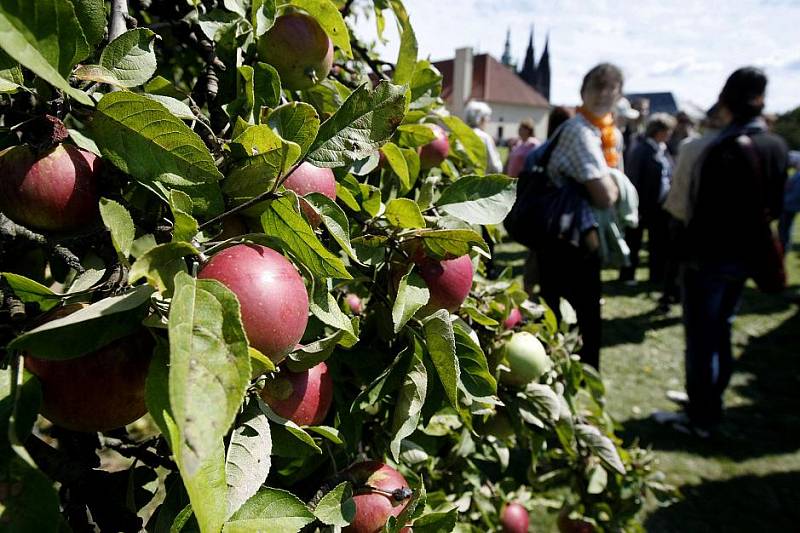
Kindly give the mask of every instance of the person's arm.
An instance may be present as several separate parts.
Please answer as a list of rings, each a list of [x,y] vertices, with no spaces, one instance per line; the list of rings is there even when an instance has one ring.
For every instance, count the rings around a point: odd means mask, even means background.
[[[585,182],[586,190],[587,188],[592,205],[598,208],[610,208],[615,204],[619,197],[619,191],[616,184],[609,174],[607,174],[599,178],[591,179]]]
[[[487,173],[498,173],[502,172],[502,161],[493,139],[487,135],[486,141],[487,155]]]

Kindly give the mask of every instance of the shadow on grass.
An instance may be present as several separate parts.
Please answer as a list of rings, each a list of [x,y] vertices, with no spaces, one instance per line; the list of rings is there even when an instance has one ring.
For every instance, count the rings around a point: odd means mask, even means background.
[[[792,471],[761,476],[751,475],[681,487],[684,499],[669,507],[660,509],[649,515],[644,524],[648,532],[680,532],[684,533],[733,532],[797,531],[800,520],[800,507],[798,503],[798,486],[800,482],[800,472]]]
[[[680,316],[668,316],[658,310],[654,301],[652,310],[634,316],[619,318],[607,319],[603,321],[603,348],[623,344],[640,344],[644,342],[647,331],[655,330],[672,326],[681,322]]]
[[[711,439],[701,440],[682,434],[667,426],[659,425],[649,418],[628,420],[623,425],[622,437],[627,441],[637,438],[643,446],[651,445],[654,449],[682,451],[708,457],[726,457],[737,460],[791,452],[800,449],[800,352],[797,347],[800,336],[800,312],[796,312],[777,327],[761,337],[752,339],[737,362],[734,372],[745,373],[752,377],[734,388],[735,394],[746,400],[746,404],[728,408],[718,432]]]

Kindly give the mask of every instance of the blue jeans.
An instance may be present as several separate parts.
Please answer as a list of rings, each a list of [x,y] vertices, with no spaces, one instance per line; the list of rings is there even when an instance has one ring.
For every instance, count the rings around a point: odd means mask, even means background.
[[[687,413],[694,424],[700,427],[707,428],[719,423],[722,417],[723,403],[722,397],[731,377],[733,365],[731,342],[731,328],[747,276],[744,264],[727,263],[688,265],[684,268],[683,283],[683,316],[686,339],[685,367],[686,375],[686,388],[689,399]]]

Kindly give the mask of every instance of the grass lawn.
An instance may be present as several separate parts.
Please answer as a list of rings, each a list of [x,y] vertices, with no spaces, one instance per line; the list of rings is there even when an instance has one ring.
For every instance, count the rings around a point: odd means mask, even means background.
[[[705,442],[652,422],[648,417],[654,410],[675,408],[663,395],[667,389],[683,389],[683,357],[684,339],[679,305],[666,314],[656,312],[657,289],[641,282],[635,289],[616,282],[617,271],[608,270],[603,273],[605,294],[602,369],[608,392],[609,409],[619,423],[619,432],[628,442],[638,439],[642,446],[652,446],[669,481],[680,488],[683,500],[667,508],[649,507],[642,519],[648,532],[733,532],[800,531],[800,309],[783,296],[764,295],[751,285],[746,288],[733,336],[737,367],[726,396],[726,419],[717,436]],[[800,284],[800,247],[797,243],[787,259],[791,289],[797,295]],[[521,267],[522,250],[515,245],[502,245],[497,260]],[[636,274],[641,281],[647,277],[644,268]],[[795,242],[800,241],[800,231],[796,231]]]

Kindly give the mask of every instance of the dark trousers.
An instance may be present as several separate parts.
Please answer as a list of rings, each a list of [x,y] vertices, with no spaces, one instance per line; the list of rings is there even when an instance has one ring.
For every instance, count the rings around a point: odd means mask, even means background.
[[[683,276],[683,316],[686,339],[685,367],[686,373],[686,388],[689,399],[687,413],[694,424],[701,427],[710,427],[721,421],[723,406],[722,396],[731,378],[733,366],[731,342],[731,329],[746,278],[746,271],[742,265],[734,263],[722,263],[714,265],[685,266]]]
[[[625,239],[630,249],[630,266],[622,268],[620,274],[621,279],[635,279],[635,272],[640,262],[639,256],[642,245],[644,229],[648,231],[649,273],[649,282],[654,283],[663,283],[667,262],[669,243],[669,214],[659,207],[651,213],[642,216],[640,223],[636,228],[628,228],[625,233]]]
[[[601,260],[598,253],[580,249],[562,240],[552,240],[537,248],[537,254],[539,270],[539,280],[542,297],[560,321],[559,303],[561,297],[565,298],[576,311],[578,327],[583,339],[583,345],[580,351],[582,361],[599,370],[601,337],[601,309],[600,305],[601,293]]]
[[[664,270],[663,289],[663,300],[670,302],[677,302],[680,297],[680,266],[684,253],[685,228],[684,223],[668,214],[667,228],[668,234],[665,256],[666,255]]]

